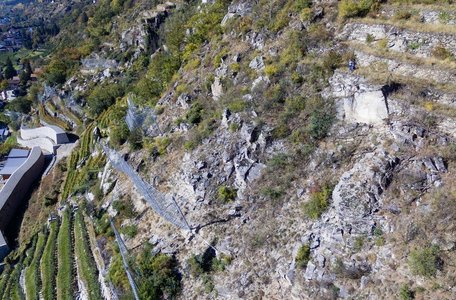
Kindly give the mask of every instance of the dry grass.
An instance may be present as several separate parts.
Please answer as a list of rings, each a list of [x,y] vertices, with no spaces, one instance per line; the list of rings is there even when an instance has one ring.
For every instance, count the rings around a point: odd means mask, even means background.
[[[24,218],[20,229],[19,242],[21,244],[31,238],[31,236],[41,229],[42,225],[45,224],[51,212],[55,210],[55,206],[44,206],[44,198],[47,193],[52,190],[58,180],[64,176],[63,172],[58,165],[55,165],[49,175],[43,178],[40,183],[39,188],[33,191],[27,209],[24,214]],[[65,164],[65,159],[61,163]]]
[[[456,26],[441,24],[433,24],[417,22],[412,20],[403,20],[383,19],[379,19],[367,17],[362,19],[356,19],[356,21],[354,22],[375,25],[373,24],[391,25],[396,27],[413,31],[418,32],[439,33],[452,34],[456,34]]]
[[[440,60],[433,57],[418,57],[412,54],[394,51],[385,51],[377,47],[373,47],[369,45],[366,45],[360,42],[352,41],[348,41],[344,43],[351,48],[362,52],[382,58],[387,59],[391,59],[411,64],[422,66],[431,67],[435,67],[439,69],[447,70],[456,71],[456,61],[452,60]]]
[[[449,11],[456,10],[456,5],[452,4],[446,4],[442,5],[436,4],[406,4],[398,2],[391,2],[390,0],[390,3],[384,7],[390,7],[395,9],[414,10],[428,10],[445,11]]]
[[[356,72],[358,74],[367,78],[371,81],[377,84],[386,84],[394,82],[410,86],[424,86],[441,91],[445,93],[453,93],[456,89],[456,85],[452,83],[446,83],[436,82],[429,79],[417,78],[410,76],[402,76],[389,71],[387,63],[383,62],[377,62],[365,67],[359,67]]]

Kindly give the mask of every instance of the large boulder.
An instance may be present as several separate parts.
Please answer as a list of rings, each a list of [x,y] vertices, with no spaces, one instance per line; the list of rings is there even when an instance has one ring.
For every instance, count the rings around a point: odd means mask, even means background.
[[[388,109],[386,99],[381,91],[372,91],[368,92],[356,93],[353,97],[345,98],[344,105],[345,119],[348,121],[371,124],[379,124],[388,118]]]

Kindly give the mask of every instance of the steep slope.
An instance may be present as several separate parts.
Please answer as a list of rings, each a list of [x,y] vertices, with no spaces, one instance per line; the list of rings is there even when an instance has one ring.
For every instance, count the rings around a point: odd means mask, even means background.
[[[60,169],[53,169],[65,179],[57,186],[59,206],[64,207],[60,230],[51,222],[50,231],[41,228],[21,236],[32,241],[13,254],[0,278],[0,285],[6,287],[3,297],[21,292],[19,280],[21,270],[36,278],[37,259],[53,265],[48,274],[41,268],[41,280],[35,278],[27,285],[54,295],[50,288],[56,286],[58,296],[98,298],[132,297],[136,290],[143,299],[177,298],[184,299],[333,299],[337,298],[400,299],[454,299],[454,225],[456,191],[452,181],[455,163],[455,54],[454,6],[444,1],[385,1],[261,1],[110,2],[108,11],[100,10],[108,1],[87,8],[88,20],[77,29],[77,36],[87,37],[85,42],[74,40],[54,51],[45,77],[54,90],[43,105],[47,109],[59,112],[80,134],[79,145]],[[66,28],[54,39],[57,46],[68,38],[72,29]],[[28,211],[48,212],[36,200]],[[55,61],[67,53],[63,70]],[[49,273],[57,274],[57,283],[49,281]],[[43,254],[35,252],[36,244],[45,249]],[[30,223],[41,221],[27,218]]]

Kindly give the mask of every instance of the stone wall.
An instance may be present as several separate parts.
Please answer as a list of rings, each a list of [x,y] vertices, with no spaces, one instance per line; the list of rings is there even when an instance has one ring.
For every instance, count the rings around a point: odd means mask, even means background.
[[[388,48],[394,51],[401,52],[406,52],[421,57],[428,57],[432,55],[432,52],[435,47],[444,47],[454,55],[456,55],[456,40],[453,34],[445,33],[423,32],[417,32],[385,24],[376,24],[350,23],[344,26],[342,33],[338,37],[339,39],[351,41],[366,42],[368,35],[375,41],[386,39]]]

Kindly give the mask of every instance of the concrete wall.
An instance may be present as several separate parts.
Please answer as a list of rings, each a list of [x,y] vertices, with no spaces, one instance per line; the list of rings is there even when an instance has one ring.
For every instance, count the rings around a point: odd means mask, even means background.
[[[69,143],[69,140],[64,130],[57,126],[48,125],[50,126],[45,126],[31,129],[21,128],[21,138],[25,140],[29,140],[39,138],[47,138],[51,139],[54,143],[59,144]]]
[[[18,137],[17,138],[17,143],[22,146],[27,148],[40,147],[41,149],[46,151],[52,154],[55,154],[56,150],[58,147],[58,145],[56,145],[48,138],[38,138],[27,140],[22,139]]]
[[[44,165],[44,157],[39,147],[34,147],[31,151],[27,159],[10,177],[3,188],[0,192],[0,229],[4,234],[7,230],[7,226],[15,215],[16,209],[26,196],[31,186],[40,178]]]

